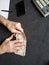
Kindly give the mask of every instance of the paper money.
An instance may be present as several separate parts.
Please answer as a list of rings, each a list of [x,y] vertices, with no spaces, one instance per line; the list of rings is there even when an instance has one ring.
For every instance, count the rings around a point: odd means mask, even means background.
[[[23,42],[24,46],[24,48],[23,46],[21,50],[17,52],[18,51],[14,51],[16,52],[14,53],[22,56],[25,56],[26,52],[26,44],[27,40],[26,42],[26,37],[24,33],[20,34],[16,34],[16,40],[20,40],[19,41],[21,40]]]

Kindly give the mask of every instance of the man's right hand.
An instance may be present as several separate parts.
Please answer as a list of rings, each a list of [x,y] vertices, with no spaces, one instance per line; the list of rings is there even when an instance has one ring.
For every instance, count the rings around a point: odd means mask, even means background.
[[[14,52],[16,49],[17,51],[17,52],[21,50],[22,48],[23,46],[24,48],[24,45],[22,41],[16,40],[10,40],[13,38],[14,34],[12,35],[3,42],[1,46],[0,44],[0,54],[7,53],[5,52],[9,53]]]

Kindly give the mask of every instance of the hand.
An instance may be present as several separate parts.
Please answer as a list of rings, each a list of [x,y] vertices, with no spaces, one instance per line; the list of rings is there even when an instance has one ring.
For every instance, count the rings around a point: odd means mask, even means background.
[[[24,32],[22,26],[21,28],[21,23],[16,22],[12,21],[7,20],[9,21],[7,21],[7,26],[6,27],[13,33],[21,33],[22,32],[23,33]]]
[[[24,45],[22,41],[14,40],[10,40],[12,39],[14,35],[12,35],[4,41],[0,47],[0,54],[6,53],[6,52],[10,53],[16,51],[18,52],[19,51],[23,48],[21,47],[24,47]]]
[[[21,23],[8,20],[2,16],[0,14],[0,23],[1,23],[8,28],[8,30],[12,32],[13,33],[19,33],[24,32],[22,27],[21,24]]]

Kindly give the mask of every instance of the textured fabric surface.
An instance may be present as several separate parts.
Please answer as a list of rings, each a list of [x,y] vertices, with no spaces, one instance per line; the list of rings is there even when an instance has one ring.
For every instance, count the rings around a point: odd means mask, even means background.
[[[26,56],[24,57],[19,56],[12,53],[10,54],[6,54],[0,55],[0,65],[47,65],[47,64],[49,61],[49,16],[48,16],[45,18],[43,17],[34,5],[35,4],[31,3],[31,0],[24,0],[25,6],[25,15],[18,17],[17,17],[15,8],[15,4],[20,1],[22,0],[11,0],[10,6],[10,10],[11,10],[15,11],[13,13],[9,13],[9,20],[12,20],[16,22],[16,21],[20,21],[22,25],[22,27],[23,27],[27,37],[27,49]],[[11,34],[4,26],[0,24],[0,43],[5,39],[11,35]]]

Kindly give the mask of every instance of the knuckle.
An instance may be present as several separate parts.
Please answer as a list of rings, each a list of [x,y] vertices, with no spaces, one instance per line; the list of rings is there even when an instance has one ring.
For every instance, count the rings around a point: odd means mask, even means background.
[[[8,38],[5,40],[8,41]]]
[[[18,23],[21,27],[21,23],[19,22]]]

